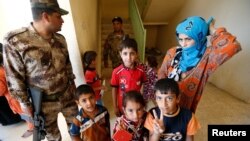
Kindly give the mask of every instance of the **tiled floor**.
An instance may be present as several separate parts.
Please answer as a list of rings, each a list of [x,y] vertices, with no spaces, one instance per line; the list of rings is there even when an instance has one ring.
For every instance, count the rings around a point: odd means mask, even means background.
[[[208,83],[203,94],[203,96],[196,112],[196,116],[200,122],[202,127],[195,136],[195,141],[207,141],[207,125],[210,124],[250,124],[250,104],[247,104],[233,97],[227,93],[219,89],[212,85],[213,84]],[[32,136],[25,139],[21,138],[21,135],[25,132],[26,128],[26,124],[23,122],[14,125],[8,126],[4,126],[0,125],[0,141],[32,141]],[[111,125],[111,129],[115,121],[114,112],[112,106],[112,102],[111,89],[107,84],[108,88],[105,94],[103,99],[104,105],[108,108],[110,115]],[[70,138],[66,128],[66,124],[62,115],[60,113],[58,119],[60,129],[62,134],[62,141],[70,141]],[[103,73],[104,78],[111,75],[111,70],[108,70]],[[105,81],[109,82],[109,78]]]

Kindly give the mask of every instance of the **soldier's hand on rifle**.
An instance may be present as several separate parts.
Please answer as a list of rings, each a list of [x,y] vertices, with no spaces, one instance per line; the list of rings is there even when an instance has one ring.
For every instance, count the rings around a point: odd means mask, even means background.
[[[24,115],[28,115],[27,116],[32,118],[33,116],[33,109],[31,104],[21,103],[20,104],[21,108]]]

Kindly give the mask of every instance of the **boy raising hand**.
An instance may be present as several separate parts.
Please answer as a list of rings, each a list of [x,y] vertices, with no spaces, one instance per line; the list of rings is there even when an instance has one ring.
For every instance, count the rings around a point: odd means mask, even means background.
[[[199,122],[197,120],[194,115],[190,110],[182,108],[179,105],[179,88],[177,82],[171,79],[165,78],[167,79],[161,79],[157,81],[154,88],[156,99],[157,107],[151,109],[148,114],[144,125],[149,131],[149,141],[161,141],[168,140],[189,141],[193,141],[193,137],[196,133],[200,126]]]
[[[163,113],[164,112],[160,111],[160,117],[159,119],[155,110],[153,110],[154,119],[153,122],[153,128],[154,134],[152,135],[156,135],[155,140],[159,140],[158,135],[164,132],[165,128],[163,121]]]

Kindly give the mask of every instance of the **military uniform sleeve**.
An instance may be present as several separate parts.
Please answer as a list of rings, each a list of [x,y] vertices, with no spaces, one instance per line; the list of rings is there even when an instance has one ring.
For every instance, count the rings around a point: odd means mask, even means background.
[[[17,38],[14,36],[11,37],[7,36],[4,40],[3,55],[4,53],[4,62],[6,73],[6,79],[8,83],[8,86],[10,94],[20,102],[24,104],[25,105],[29,105],[30,103],[27,92],[25,76],[25,67],[22,57],[19,53],[18,47],[21,43],[18,42],[18,38]]]
[[[103,51],[103,58],[104,60],[102,61],[108,61],[108,57],[111,46],[109,42],[110,35],[109,34],[105,41]]]
[[[215,71],[218,67],[219,66],[228,60],[234,55],[240,51],[241,50],[241,46],[238,41],[237,41],[235,36],[234,36],[228,32],[227,32],[225,28],[218,28],[215,32],[211,37],[212,51],[210,54],[210,60],[209,64],[211,69],[211,71]]]

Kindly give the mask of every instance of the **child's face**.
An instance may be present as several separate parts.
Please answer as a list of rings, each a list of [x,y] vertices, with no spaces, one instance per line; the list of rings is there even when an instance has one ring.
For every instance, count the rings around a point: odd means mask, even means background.
[[[96,59],[95,59],[91,61],[90,67],[92,68],[96,68]]]
[[[170,114],[168,115],[174,114],[177,110],[179,102],[179,97],[176,97],[176,94],[170,93],[165,94],[161,94],[161,92],[157,90],[155,94],[156,94],[156,100],[158,107],[162,110],[164,114]]]
[[[134,64],[137,59],[137,52],[135,51],[131,48],[124,48],[120,53],[120,55],[122,59],[124,66],[129,68],[133,68],[134,66]]]
[[[124,113],[127,118],[132,121],[137,122],[141,119],[145,111],[143,106],[141,104],[134,101],[127,101],[126,106],[127,107],[123,107]]]
[[[85,112],[90,112],[88,113],[94,112],[96,104],[95,95],[90,93],[86,94],[84,94],[80,95],[79,100],[75,102],[77,102],[77,104],[78,104],[83,108]]]

